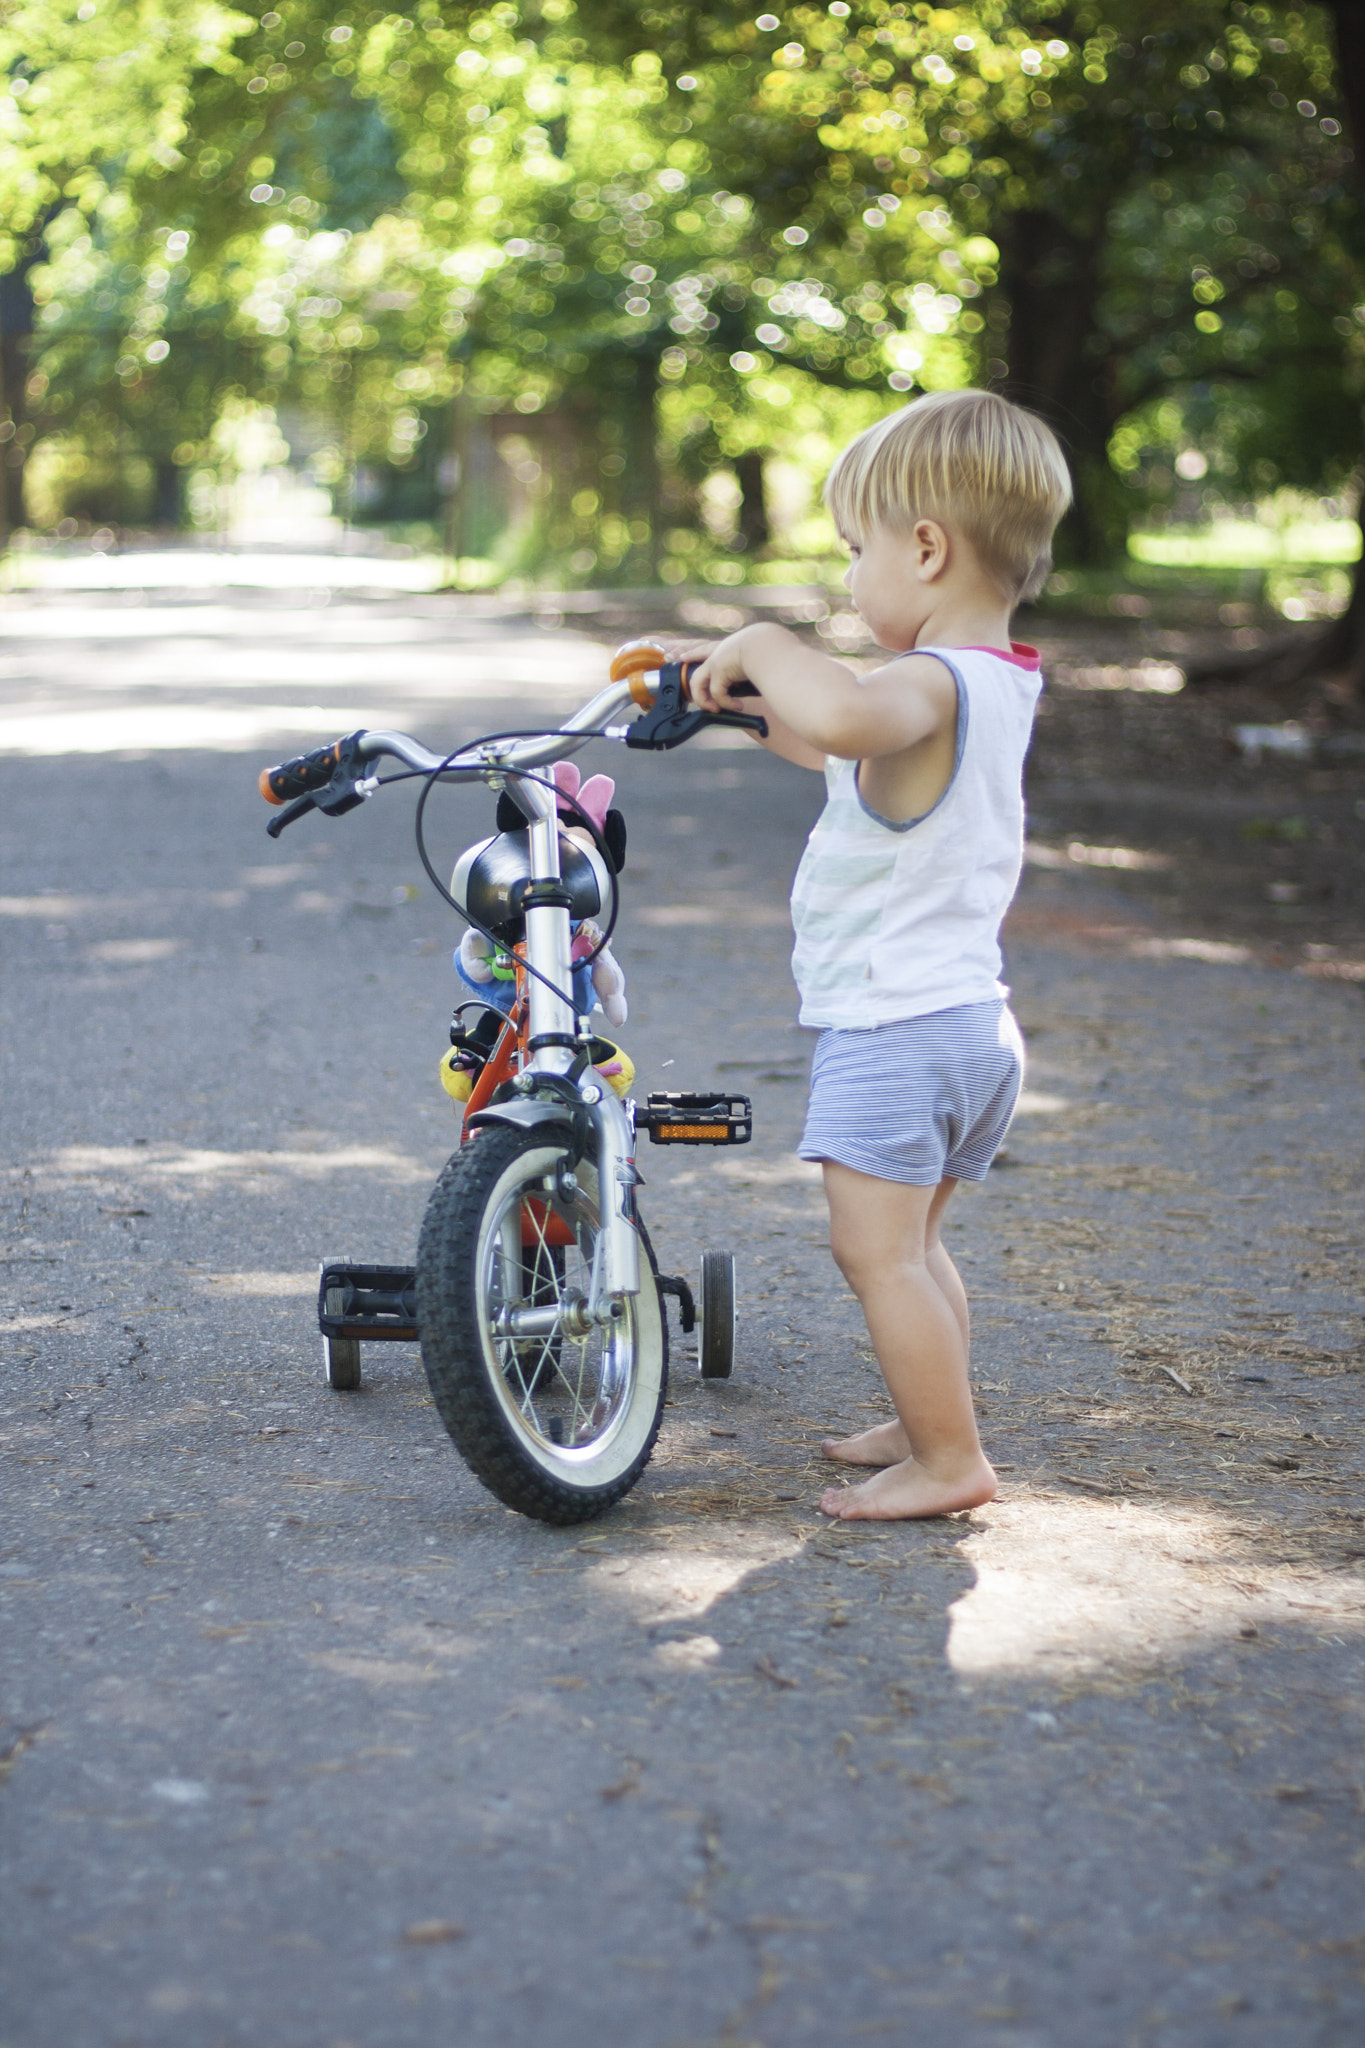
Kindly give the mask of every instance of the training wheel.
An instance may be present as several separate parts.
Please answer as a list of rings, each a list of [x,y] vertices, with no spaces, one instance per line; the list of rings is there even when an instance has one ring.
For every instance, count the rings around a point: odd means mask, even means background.
[[[707,1249],[702,1256],[698,1318],[700,1326],[699,1360],[701,1376],[706,1379],[728,1379],[732,1373],[735,1344],[735,1268],[733,1254],[719,1249]]]
[[[324,1376],[329,1386],[335,1391],[355,1391],[361,1386],[361,1345],[359,1339],[325,1336],[322,1339]]]

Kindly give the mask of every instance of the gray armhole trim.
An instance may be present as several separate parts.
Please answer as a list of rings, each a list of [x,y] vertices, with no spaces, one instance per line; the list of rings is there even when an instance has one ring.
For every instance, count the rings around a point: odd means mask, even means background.
[[[862,762],[854,763],[853,786],[859,806],[865,815],[892,833],[906,833],[926,821],[946,802],[957,781],[964,756],[969,722],[969,699],[964,677],[958,667],[939,650],[908,650],[913,653],[930,653],[949,670],[955,682],[957,703],[955,758],[949,780],[940,796],[928,811],[906,821],[891,821],[874,810],[864,799],[859,785],[858,774]]]

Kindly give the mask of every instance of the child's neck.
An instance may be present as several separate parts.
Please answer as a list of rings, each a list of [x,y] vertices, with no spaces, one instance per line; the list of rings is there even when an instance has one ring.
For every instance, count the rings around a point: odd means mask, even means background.
[[[945,589],[936,599],[930,614],[921,624],[915,636],[914,646],[979,647],[1010,648],[1011,608],[994,589],[968,588],[959,590]]]

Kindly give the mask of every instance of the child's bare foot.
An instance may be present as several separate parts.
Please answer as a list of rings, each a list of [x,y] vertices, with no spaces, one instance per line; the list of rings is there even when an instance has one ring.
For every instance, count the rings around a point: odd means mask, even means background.
[[[907,1458],[910,1448],[904,1428],[897,1417],[846,1439],[824,1439],[821,1445],[822,1455],[831,1460],[858,1466],[881,1468],[897,1465]]]
[[[827,1489],[819,1503],[822,1512],[835,1519],[894,1519],[929,1518],[945,1515],[984,1504],[996,1495],[996,1476],[984,1456],[949,1476],[937,1475],[908,1457],[855,1487]]]

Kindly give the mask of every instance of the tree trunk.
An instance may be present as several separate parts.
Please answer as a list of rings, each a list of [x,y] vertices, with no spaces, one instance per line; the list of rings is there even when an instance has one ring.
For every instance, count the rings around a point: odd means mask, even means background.
[[[1191,683],[1235,678],[1255,681],[1267,687],[1301,690],[1318,679],[1335,681],[1343,694],[1365,702],[1365,458],[1362,459],[1357,517],[1362,526],[1362,553],[1357,564],[1347,611],[1320,633],[1311,636],[1299,633],[1254,657],[1240,659],[1234,654],[1193,666],[1187,678]],[[1335,28],[1338,85],[1354,157],[1354,177],[1359,195],[1365,158],[1365,0],[1326,0]]]
[[[170,458],[163,455],[155,458],[154,466],[155,480],[155,518],[158,526],[174,531],[180,527],[182,508],[182,473]]]
[[[1058,538],[1068,557],[1088,567],[1110,562],[1122,545],[1124,526],[1106,450],[1113,423],[1105,366],[1106,350],[1097,319],[1102,238],[1077,236],[1055,214],[1020,210],[999,222],[1000,288],[1009,308],[1005,395],[1043,416],[1058,434],[1070,458],[1075,484],[1075,504]]]
[[[759,451],[748,451],[736,459],[735,470],[741,496],[738,518],[738,530],[746,551],[751,552],[767,545],[771,537],[766,501],[763,457]]]
[[[32,331],[34,306],[26,276],[37,256],[29,252],[17,269],[0,278],[0,425],[11,429],[0,442],[0,549],[7,545],[13,531],[24,523],[23,490],[24,443],[15,437],[26,419],[26,385],[28,370],[28,345]]]
[[[623,445],[627,464],[622,479],[622,509],[627,520],[634,528],[643,525],[648,529],[647,537],[633,539],[625,564],[627,582],[657,580],[660,533],[660,479],[657,438],[658,355],[643,348],[632,356],[630,380],[624,392]]]

